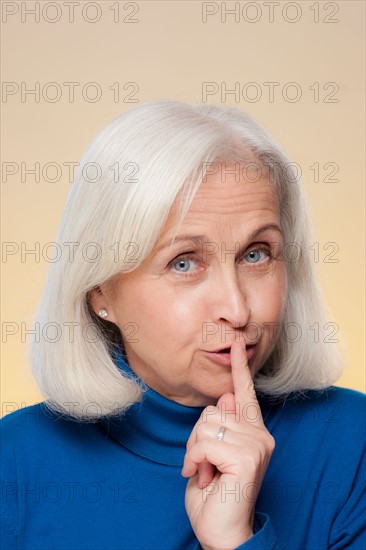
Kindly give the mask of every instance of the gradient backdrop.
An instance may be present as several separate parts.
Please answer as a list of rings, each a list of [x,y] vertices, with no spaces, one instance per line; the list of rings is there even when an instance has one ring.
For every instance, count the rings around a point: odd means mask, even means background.
[[[365,391],[364,349],[364,100],[365,82],[364,37],[365,5],[363,1],[316,2],[309,1],[287,2],[115,1],[79,2],[1,2],[2,48],[2,223],[2,274],[1,317],[2,334],[1,371],[3,414],[43,399],[29,373],[27,352],[33,313],[41,295],[46,273],[55,250],[46,245],[54,241],[71,181],[71,163],[78,161],[94,135],[114,117],[147,100],[163,98],[231,105],[247,110],[263,124],[298,165],[310,204],[316,230],[316,239],[310,252],[316,264],[330,314],[331,328],[320,328],[319,338],[340,338],[346,369],[338,385]]]

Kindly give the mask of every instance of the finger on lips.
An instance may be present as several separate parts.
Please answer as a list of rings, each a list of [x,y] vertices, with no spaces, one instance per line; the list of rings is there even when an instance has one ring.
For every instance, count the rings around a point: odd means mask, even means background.
[[[231,364],[233,384],[236,404],[238,402],[241,409],[249,404],[255,403],[257,410],[257,418],[263,423],[260,407],[257,398],[252,377],[249,369],[245,346],[242,342],[233,342],[231,349],[231,355],[232,359]],[[245,418],[244,414],[241,418]]]
[[[241,431],[240,427],[241,419],[246,415],[239,414],[240,421],[238,426],[238,408],[241,410],[249,404],[257,406],[258,410],[257,418],[263,423],[262,416],[255,392],[252,377],[248,365],[246,350],[244,342],[233,342],[231,349],[231,366],[234,394],[225,394],[221,396],[217,403],[216,407],[209,406],[203,411],[199,420],[194,427],[187,442],[187,452],[184,459],[184,465],[182,471],[183,477],[190,477],[198,472],[198,483],[206,482],[210,483],[215,475],[215,469],[213,464],[217,463],[217,459],[224,451],[222,447],[223,442],[216,438],[221,425],[227,422],[226,429],[229,423],[234,431]],[[230,443],[228,439],[229,431],[225,432],[225,444]],[[233,421],[230,413],[236,413]],[[220,450],[217,444],[221,446]]]

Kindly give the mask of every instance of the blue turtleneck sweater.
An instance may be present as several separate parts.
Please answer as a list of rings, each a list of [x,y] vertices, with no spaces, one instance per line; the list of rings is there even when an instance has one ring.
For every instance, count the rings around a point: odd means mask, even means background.
[[[8,550],[198,550],[200,546],[192,530],[185,510],[184,498],[187,481],[181,474],[186,442],[203,409],[182,406],[169,400],[148,388],[141,403],[134,404],[124,416],[97,423],[79,423],[51,412],[42,403],[21,409],[4,417],[1,422],[1,549]],[[253,537],[241,546],[240,550],[267,550],[277,548],[283,550],[365,550],[365,448],[366,418],[365,395],[345,388],[332,387],[323,392],[308,391],[303,398],[291,396],[286,401],[274,404],[263,398],[259,400],[265,424],[277,442],[257,502]],[[116,362],[120,369],[135,376],[116,350]],[[235,498],[234,494],[225,497]]]

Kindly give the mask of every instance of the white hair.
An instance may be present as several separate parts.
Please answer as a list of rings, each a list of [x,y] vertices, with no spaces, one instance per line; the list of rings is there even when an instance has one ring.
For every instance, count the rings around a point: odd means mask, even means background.
[[[118,326],[97,317],[88,301],[88,292],[122,272],[135,269],[151,251],[159,236],[175,200],[182,197],[181,222],[209,166],[218,161],[242,163],[249,158],[258,160],[258,169],[265,169],[276,189],[280,207],[280,221],[285,243],[297,256],[285,255],[288,283],[288,292],[282,328],[270,357],[255,378],[257,392],[276,398],[311,389],[322,389],[333,383],[341,374],[341,364],[336,347],[321,338],[315,343],[312,327],[316,322],[321,329],[327,321],[314,268],[308,252],[313,241],[304,194],[293,165],[264,129],[246,113],[238,109],[206,104],[198,105],[170,100],[157,100],[140,105],[117,118],[98,134],[83,156],[68,197],[56,241],[68,254],[62,254],[59,260],[51,265],[35,319],[43,327],[53,322],[62,328],[62,338],[32,341],[29,354],[30,363],[39,386],[51,408],[79,420],[94,421],[109,415],[119,414],[143,396],[141,387],[121,373],[113,357],[113,345],[124,346]]]

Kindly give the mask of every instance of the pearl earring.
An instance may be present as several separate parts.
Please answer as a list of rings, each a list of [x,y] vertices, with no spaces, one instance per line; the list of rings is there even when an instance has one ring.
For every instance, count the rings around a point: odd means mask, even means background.
[[[100,309],[98,315],[102,318],[104,318],[108,316],[108,313],[106,309]]]

